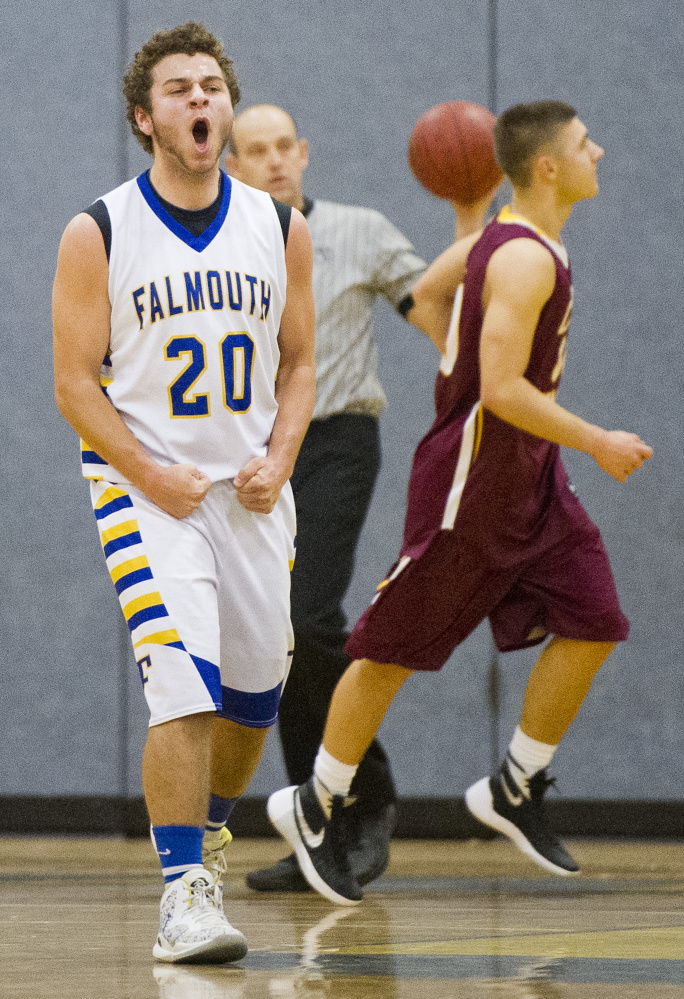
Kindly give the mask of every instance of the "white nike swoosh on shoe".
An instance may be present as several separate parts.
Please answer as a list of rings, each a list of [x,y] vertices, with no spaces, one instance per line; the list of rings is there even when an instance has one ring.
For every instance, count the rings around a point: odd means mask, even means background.
[[[298,789],[295,793],[295,813],[298,825],[303,838],[307,846],[311,849],[317,849],[322,845],[325,834],[325,828],[324,826],[318,834],[314,834],[310,828],[306,820],[302,809]]]
[[[163,851],[159,850],[158,851],[159,856],[165,856],[170,855],[171,851],[170,849],[167,849]]]
[[[506,796],[512,806],[517,807],[521,805],[523,801],[523,797],[522,793],[515,795],[513,795],[509,789],[505,779],[501,779],[500,782]]]

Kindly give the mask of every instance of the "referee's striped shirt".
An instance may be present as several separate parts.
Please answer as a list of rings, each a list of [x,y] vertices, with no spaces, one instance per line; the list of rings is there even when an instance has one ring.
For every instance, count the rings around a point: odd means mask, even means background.
[[[318,419],[342,412],[379,414],[387,403],[377,372],[377,348],[373,334],[372,309],[375,298],[382,294],[396,309],[409,292],[426,266],[406,237],[379,212],[366,208],[305,199],[304,211],[311,234],[314,253],[313,288],[316,311],[316,400],[313,418]]]

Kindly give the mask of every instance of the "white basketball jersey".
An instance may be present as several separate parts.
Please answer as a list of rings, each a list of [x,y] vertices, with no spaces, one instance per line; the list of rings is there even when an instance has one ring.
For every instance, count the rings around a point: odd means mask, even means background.
[[[168,214],[144,175],[126,183],[102,198],[110,215],[112,235],[109,268],[109,295],[112,306],[110,348],[102,370],[102,385],[119,415],[150,456],[161,465],[191,462],[215,481],[234,477],[251,457],[265,454],[276,414],[275,383],[279,361],[278,335],[286,294],[285,246],[280,221],[270,196],[224,175],[221,206],[212,224],[197,238]],[[128,480],[83,443],[82,456],[84,477],[122,483]]]

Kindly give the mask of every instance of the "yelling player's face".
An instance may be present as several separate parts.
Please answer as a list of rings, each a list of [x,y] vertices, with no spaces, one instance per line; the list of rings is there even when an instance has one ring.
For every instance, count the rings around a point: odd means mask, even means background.
[[[136,119],[141,131],[153,138],[155,158],[162,156],[191,173],[201,173],[214,169],[227,142],[234,116],[229,90],[216,59],[206,54],[198,53],[193,56],[174,54],[167,56],[156,65],[152,72],[153,81],[150,93],[151,112],[136,107]]]
[[[594,197],[599,188],[596,170],[597,164],[604,154],[604,150],[588,137],[587,128],[578,118],[573,118],[560,132],[557,142],[558,151],[556,157],[559,168],[558,192],[562,199],[570,203]]]

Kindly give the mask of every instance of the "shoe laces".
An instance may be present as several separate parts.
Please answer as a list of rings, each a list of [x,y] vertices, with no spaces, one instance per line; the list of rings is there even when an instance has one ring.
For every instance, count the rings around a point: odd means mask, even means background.
[[[219,898],[216,884],[211,884],[202,878],[189,885],[188,909],[192,909],[196,922],[211,922],[219,912]]]
[[[215,871],[222,875],[227,873],[228,867],[227,860],[222,847],[217,847],[217,848],[209,851],[204,859],[205,865],[209,863]]]
[[[556,788],[556,778],[549,778],[546,769],[542,769],[529,779],[528,784],[531,799],[540,801],[550,787]]]

